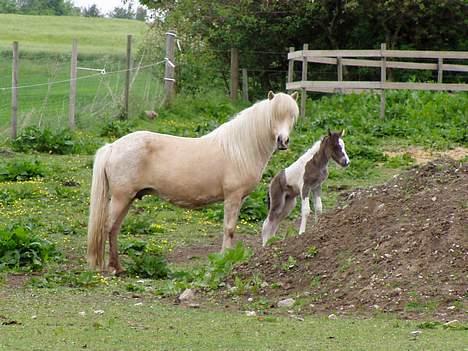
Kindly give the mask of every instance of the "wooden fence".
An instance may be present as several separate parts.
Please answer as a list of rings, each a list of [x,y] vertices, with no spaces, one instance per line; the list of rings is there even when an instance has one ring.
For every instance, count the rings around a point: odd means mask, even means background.
[[[308,45],[304,43],[303,50],[295,51],[292,46],[288,55],[289,64],[286,90],[301,90],[301,115],[305,116],[305,103],[307,91],[331,93],[342,93],[361,92],[365,90],[377,91],[381,96],[381,104],[380,115],[383,119],[385,112],[385,90],[422,90],[445,91],[468,91],[468,84],[462,83],[443,83],[443,71],[462,72],[468,72],[468,65],[462,63],[456,64],[443,62],[446,60],[468,60],[468,51],[421,51],[399,50],[387,50],[385,44],[381,44],[381,50],[309,50]],[[387,80],[387,69],[433,70],[437,70],[438,76],[437,83],[405,82],[393,82]],[[343,81],[343,66],[371,67],[380,68],[380,81]],[[330,64],[337,65],[337,81],[309,81],[308,79],[308,63]],[[302,69],[301,80],[294,82],[294,65],[296,61],[302,62]],[[411,62],[388,60],[393,58],[416,59],[432,59],[437,61],[433,63]]]

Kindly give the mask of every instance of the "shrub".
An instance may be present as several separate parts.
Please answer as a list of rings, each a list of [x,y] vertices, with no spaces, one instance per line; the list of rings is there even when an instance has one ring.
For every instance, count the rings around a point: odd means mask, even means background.
[[[152,240],[148,242],[133,240],[123,246],[123,250],[129,257],[131,261],[128,266],[128,272],[139,276],[145,278],[161,279],[169,276],[170,272],[169,268],[167,264],[166,255],[170,249],[168,242],[164,240],[159,242]]]
[[[44,176],[45,171],[41,163],[37,160],[32,161],[22,160],[14,160],[4,164],[0,164],[0,181],[20,181],[27,180]]]
[[[31,229],[25,226],[19,226],[18,225],[5,228],[0,228],[0,271],[8,269],[21,269],[35,271],[42,269],[48,261],[59,258],[60,254],[56,249],[55,245],[49,241],[38,237],[31,233]]]
[[[54,133],[49,129],[44,129],[42,130],[36,127],[28,127],[23,130],[17,138],[12,141],[12,146],[15,151],[24,152],[35,151],[53,154],[72,154],[74,147],[73,134],[68,130],[61,130]]]
[[[113,120],[108,121],[102,128],[99,135],[103,137],[108,137],[112,139],[116,139],[128,134],[132,131],[133,126],[129,121],[125,120],[111,119]]]
[[[35,277],[30,280],[29,285],[38,288],[55,288],[60,286],[64,286],[74,288],[89,288],[98,286],[102,284],[107,284],[107,280],[103,276],[98,273],[86,271],[63,271],[59,272],[47,273],[40,277]]]
[[[185,287],[190,286],[209,290],[218,288],[223,280],[232,270],[235,265],[246,261],[252,256],[252,250],[243,246],[242,242],[238,242],[234,248],[228,249],[223,253],[213,253],[208,255],[208,264],[192,271],[184,271],[172,273],[177,286]]]

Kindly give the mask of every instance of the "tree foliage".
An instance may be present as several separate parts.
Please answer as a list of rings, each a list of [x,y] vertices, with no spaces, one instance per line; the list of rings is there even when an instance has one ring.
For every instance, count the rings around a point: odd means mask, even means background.
[[[364,49],[379,48],[381,42],[386,42],[388,48],[401,48],[443,50],[449,49],[456,50],[467,49],[467,34],[468,3],[464,0],[221,0],[140,0],[140,3],[156,10],[161,25],[168,29],[176,29],[180,35],[190,38],[202,38],[209,48],[218,52],[217,58],[227,65],[229,59],[228,50],[232,47],[240,48],[241,55],[241,66],[260,70],[257,78],[264,89],[274,88],[279,80],[284,81],[287,62],[285,54],[290,46],[298,48],[307,42],[312,49]],[[284,53],[282,56],[267,53]]]
[[[55,16],[74,15],[79,14],[79,11],[77,11],[72,2],[68,0],[0,0],[0,13],[15,13],[19,14],[42,15],[57,15]]]

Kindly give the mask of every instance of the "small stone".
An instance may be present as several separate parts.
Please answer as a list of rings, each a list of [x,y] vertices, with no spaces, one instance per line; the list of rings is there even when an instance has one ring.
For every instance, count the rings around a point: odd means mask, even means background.
[[[245,311],[246,316],[252,317],[257,315],[256,312],[257,311]]]
[[[143,305],[143,302],[137,302],[139,303],[135,303],[134,306],[139,306]]]
[[[94,313],[97,314],[104,314],[104,311],[102,310],[94,310]]]
[[[413,330],[410,334],[412,335],[410,336],[416,337],[420,335],[421,333],[422,335],[422,331],[418,330],[414,331]]]
[[[37,319],[37,315],[34,315],[30,318],[33,319]]]
[[[194,308],[195,309],[200,308],[200,304],[196,303],[192,303],[188,304],[189,309],[190,308]]]
[[[293,298],[289,298],[281,300],[277,303],[278,308],[279,307],[292,307],[294,305],[295,301]]]
[[[81,310],[78,314],[81,316],[85,316],[86,314],[86,312],[82,311]]]
[[[332,320],[336,320],[339,318],[334,314],[330,314],[329,316],[328,314],[328,319]]]
[[[452,328],[457,326],[460,322],[457,320],[454,320],[444,323],[444,327],[450,327]]]
[[[192,289],[188,288],[180,295],[178,299],[179,299],[180,302],[187,302],[193,300],[195,296],[194,292]]]
[[[250,296],[247,300],[248,302],[252,302],[253,300],[252,296],[251,298]]]
[[[430,199],[434,202],[437,200],[437,197],[435,196]]]
[[[448,310],[454,310],[456,307],[452,305],[452,306],[447,307]]]
[[[265,281],[261,283],[261,288],[265,288],[269,287],[269,286],[268,282]]]

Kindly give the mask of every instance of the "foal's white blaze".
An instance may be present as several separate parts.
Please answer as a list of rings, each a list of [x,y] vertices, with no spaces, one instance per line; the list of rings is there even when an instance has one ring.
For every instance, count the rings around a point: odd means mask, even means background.
[[[339,144],[344,155],[345,156],[346,164],[347,166],[350,162],[350,161],[345,149],[345,145],[344,141],[340,138],[339,140]]]

